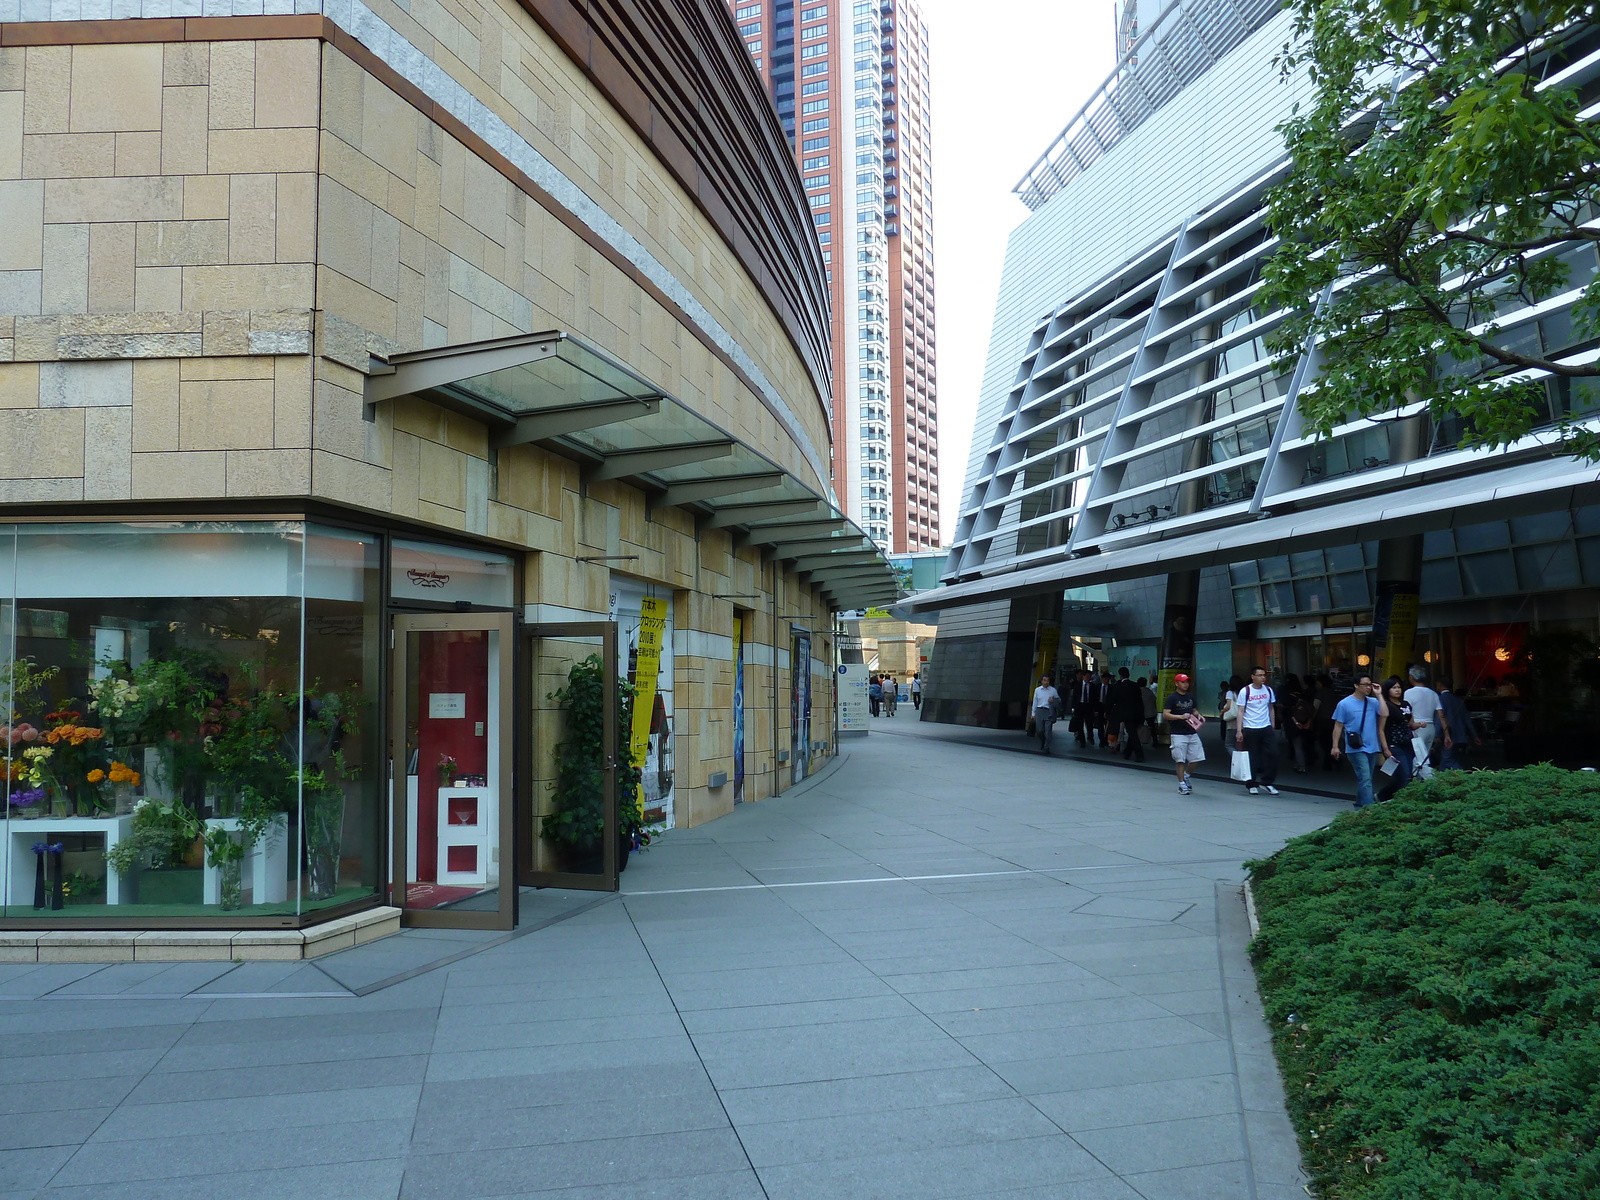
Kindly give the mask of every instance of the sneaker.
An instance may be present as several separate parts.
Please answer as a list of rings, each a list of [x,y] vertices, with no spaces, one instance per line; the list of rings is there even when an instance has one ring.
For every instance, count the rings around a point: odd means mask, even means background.
[[[1256,786],[1250,786],[1248,789],[1248,794],[1253,795],[1259,794],[1259,788]]]
[[[1179,794],[1188,795],[1192,793],[1192,785],[1186,780],[1179,782],[1178,786]]]
[[[1276,796],[1280,794],[1279,789],[1272,785],[1265,785],[1265,790],[1267,794]]]

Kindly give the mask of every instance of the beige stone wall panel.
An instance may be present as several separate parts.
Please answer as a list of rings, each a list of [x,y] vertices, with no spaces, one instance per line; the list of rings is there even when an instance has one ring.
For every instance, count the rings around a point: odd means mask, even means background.
[[[183,206],[182,217],[186,220],[226,220],[229,214],[230,188],[228,175],[188,175],[183,178]]]
[[[35,408],[39,406],[39,369],[36,363],[0,363],[0,408],[9,409]]]
[[[133,416],[131,406],[89,409],[85,411],[85,431],[83,500],[129,500],[132,495],[131,465]]]
[[[162,177],[50,179],[44,184],[44,220],[51,223],[117,221],[169,221],[183,218],[183,178]]]
[[[175,359],[135,360],[132,365],[132,415],[131,450],[136,454],[143,452],[169,452],[178,450],[179,398],[179,362]]]
[[[133,499],[155,499],[214,498],[226,495],[226,454],[222,452],[135,452],[132,456],[131,476]]]
[[[0,91],[0,180],[17,179],[23,175],[23,116],[24,94],[21,90],[11,91]]]
[[[196,266],[183,268],[183,308],[191,310],[227,310],[311,308],[315,305],[311,264],[264,264],[235,266]]]
[[[255,44],[251,42],[217,42],[210,45],[209,96],[209,127],[214,130],[241,130],[253,128],[255,123]]]
[[[74,132],[157,130],[161,127],[163,68],[163,49],[159,43],[129,44],[78,45],[71,52],[70,129]]]
[[[278,191],[277,174],[247,174],[235,173],[230,176],[229,187],[228,249],[226,261],[236,264],[255,263],[270,263],[281,260],[276,247]]]
[[[391,489],[398,475],[385,468],[316,449],[311,452],[311,492],[332,501],[379,513],[398,512],[391,500]]]
[[[48,46],[44,47],[29,47],[26,52],[24,80],[26,92],[23,127],[25,133],[70,133],[71,80],[72,46]]]
[[[6,236],[0,239],[0,271],[37,270],[43,265],[44,184],[31,180],[0,181],[0,227],[6,231]]]
[[[88,307],[91,312],[131,312],[135,306],[135,224],[128,222],[100,222],[90,225],[88,276],[89,300]]]
[[[20,409],[0,409],[0,478],[19,479],[45,479],[79,477],[83,474],[84,410],[74,408]]]
[[[238,448],[271,449],[273,442],[273,382],[269,379],[203,379],[180,383],[179,450],[220,451]]]
[[[162,134],[158,131],[115,133],[115,173],[124,176],[142,176],[162,173],[161,158]]]
[[[165,87],[202,86],[209,84],[211,44],[202,42],[171,42],[163,44],[163,83]]]
[[[135,264],[140,267],[171,267],[203,265],[227,261],[229,238],[229,221],[212,219],[144,222],[137,225]],[[175,297],[173,308],[181,307],[181,300]]]
[[[319,43],[311,39],[256,41],[254,79],[255,95],[253,124],[257,127],[315,127],[319,124],[321,55]]]
[[[229,451],[226,455],[226,473],[227,493],[229,497],[303,496],[311,491],[311,454],[308,448],[246,450]]]
[[[21,140],[22,154],[21,169],[13,174],[32,179],[109,175],[116,174],[116,134],[112,133],[25,134]]]
[[[41,311],[46,314],[72,314],[86,311],[89,304],[90,226],[86,223],[54,224],[44,227],[43,235]]]

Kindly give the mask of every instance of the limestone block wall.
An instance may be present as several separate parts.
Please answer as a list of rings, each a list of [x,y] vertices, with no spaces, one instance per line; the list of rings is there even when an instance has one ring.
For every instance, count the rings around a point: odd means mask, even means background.
[[[320,52],[315,41],[0,46],[0,326],[0,500],[33,502],[281,495],[309,491]]]

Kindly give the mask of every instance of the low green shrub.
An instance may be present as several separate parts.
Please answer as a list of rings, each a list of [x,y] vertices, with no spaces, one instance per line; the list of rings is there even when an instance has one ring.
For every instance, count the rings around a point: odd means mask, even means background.
[[[1447,772],[1407,787],[1395,800],[1339,818],[1251,868],[1261,926],[1252,950],[1287,1094],[1313,1186],[1327,1200],[1571,1200],[1600,1193],[1600,777],[1543,765],[1505,772]]]

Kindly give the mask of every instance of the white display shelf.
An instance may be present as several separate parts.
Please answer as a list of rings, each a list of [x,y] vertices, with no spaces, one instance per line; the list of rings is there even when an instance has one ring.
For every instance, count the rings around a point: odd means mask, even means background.
[[[107,853],[132,831],[133,816],[10,819],[6,848],[10,861],[5,875],[6,887],[5,904],[9,907],[31,907],[33,903],[37,857],[31,848],[36,842],[54,843],[64,834],[104,834]],[[120,876],[108,869],[106,877],[106,903],[113,906],[122,903]]]

